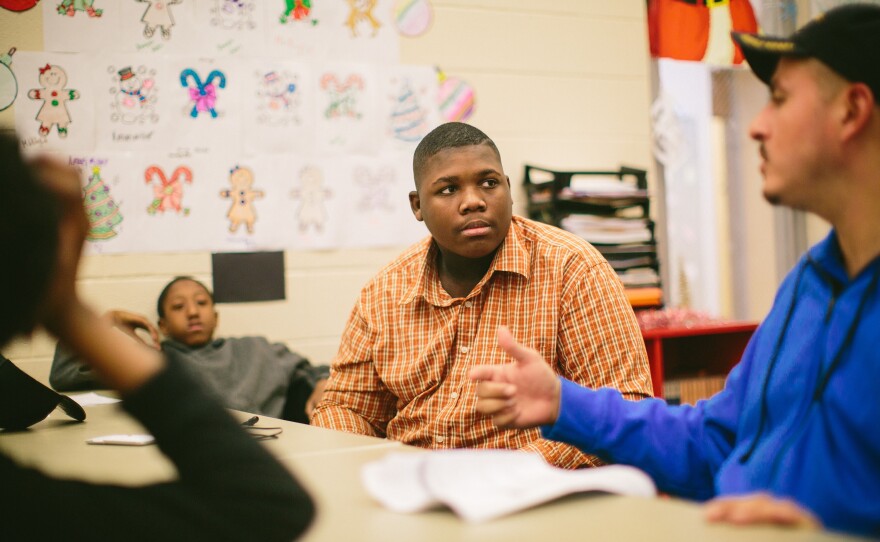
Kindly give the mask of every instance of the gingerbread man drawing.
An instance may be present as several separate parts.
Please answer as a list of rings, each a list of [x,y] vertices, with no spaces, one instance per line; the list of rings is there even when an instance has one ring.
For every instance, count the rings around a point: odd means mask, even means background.
[[[43,87],[42,89],[33,89],[28,92],[28,98],[35,100],[43,100],[43,104],[37,114],[36,119],[40,122],[39,135],[47,137],[53,125],[57,126],[57,130],[59,138],[66,138],[68,131],[68,125],[72,122],[66,107],[66,102],[78,99],[80,95],[77,90],[63,88],[67,85],[67,75],[60,66],[47,64],[39,70],[40,74],[38,80]]]
[[[291,194],[293,198],[300,200],[300,205],[297,213],[300,231],[305,232],[311,225],[316,231],[321,232],[327,219],[327,213],[324,200],[332,196],[332,192],[324,187],[324,180],[322,172],[315,166],[305,166],[300,173],[300,188],[293,190]]]
[[[141,19],[144,24],[144,36],[150,39],[158,28],[163,39],[170,39],[171,35],[171,29],[175,25],[170,6],[182,3],[183,0],[136,0],[136,1],[149,4]]]
[[[234,233],[243,222],[246,226],[248,233],[253,233],[254,223],[256,219],[256,213],[252,205],[253,200],[264,197],[263,191],[251,189],[254,182],[252,170],[236,166],[230,170],[230,183],[233,189],[220,191],[220,196],[225,199],[233,200],[227,216],[230,222],[229,231]]]

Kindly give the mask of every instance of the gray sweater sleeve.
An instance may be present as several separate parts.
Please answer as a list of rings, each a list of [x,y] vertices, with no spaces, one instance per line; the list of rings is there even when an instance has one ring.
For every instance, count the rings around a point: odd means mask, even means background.
[[[272,347],[282,364],[288,366],[292,367],[292,371],[290,381],[292,383],[302,380],[308,383],[313,389],[318,380],[329,378],[329,366],[324,365],[316,366],[312,365],[306,358],[290,350],[286,345],[279,343],[273,343]]]
[[[79,391],[106,387],[93,374],[92,370],[87,366],[74,354],[60,343],[58,343],[55,350],[49,377],[49,381],[52,387],[59,391]]]

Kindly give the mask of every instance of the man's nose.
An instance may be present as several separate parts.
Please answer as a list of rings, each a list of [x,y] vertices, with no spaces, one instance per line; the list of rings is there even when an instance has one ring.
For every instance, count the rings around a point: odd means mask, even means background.
[[[471,188],[466,188],[462,189],[462,197],[461,201],[460,212],[464,213],[485,210],[486,208],[486,203],[485,198],[481,190],[476,187]]]
[[[766,116],[769,106],[769,105],[763,108],[752,120],[749,126],[749,136],[756,141],[763,141],[766,137]]]

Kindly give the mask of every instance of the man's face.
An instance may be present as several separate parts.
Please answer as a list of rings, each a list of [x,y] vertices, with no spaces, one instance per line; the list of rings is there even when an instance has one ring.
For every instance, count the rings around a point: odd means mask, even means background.
[[[482,144],[446,149],[441,151],[427,160],[416,182],[418,191],[410,193],[410,203],[416,219],[424,222],[441,250],[468,258],[479,258],[489,255],[497,249],[506,237],[512,217],[512,201],[509,179],[504,173],[499,157],[490,146]]]
[[[164,303],[164,317],[159,320],[160,329],[165,336],[171,338],[189,346],[200,346],[209,342],[212,338],[217,325],[218,316],[210,296],[202,286],[190,280],[182,280],[175,283],[169,291]]]
[[[763,194],[770,203],[808,210],[822,198],[821,190],[823,182],[835,167],[830,155],[833,145],[833,99],[824,91],[817,78],[823,68],[814,60],[799,60],[782,58],[772,80],[770,101],[753,121],[750,127],[750,136],[759,142],[762,160],[761,171],[764,178]]]

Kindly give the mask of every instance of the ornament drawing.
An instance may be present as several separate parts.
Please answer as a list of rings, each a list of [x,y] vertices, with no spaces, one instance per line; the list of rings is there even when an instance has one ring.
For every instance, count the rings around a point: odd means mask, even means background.
[[[182,201],[184,193],[183,183],[191,184],[193,179],[192,171],[188,167],[182,166],[176,168],[169,179],[160,167],[154,165],[146,169],[144,175],[146,184],[153,186],[153,199],[147,210],[148,214],[153,215],[170,211],[187,216],[191,210],[182,206]]]
[[[65,88],[68,81],[66,72],[59,66],[47,64],[43,68],[38,68],[39,72],[38,82],[44,87],[40,89],[33,89],[28,92],[28,97],[33,100],[42,100],[42,104],[36,116],[36,120],[40,122],[39,135],[45,138],[50,132],[52,127],[56,126],[59,138],[66,138],[68,134],[68,127],[72,121],[67,109],[66,102],[81,98],[79,92],[75,90]]]
[[[13,104],[17,96],[18,90],[18,83],[14,73],[11,68],[12,58],[17,49],[13,47],[5,54],[0,56],[0,111],[3,111]]]
[[[220,191],[220,197],[231,200],[231,205],[226,217],[230,220],[229,232],[235,233],[242,223],[246,226],[247,233],[251,234],[254,230],[254,226],[257,216],[253,204],[253,200],[265,197],[263,191],[253,189],[254,179],[252,170],[237,165],[230,170],[229,182],[232,188]]]

